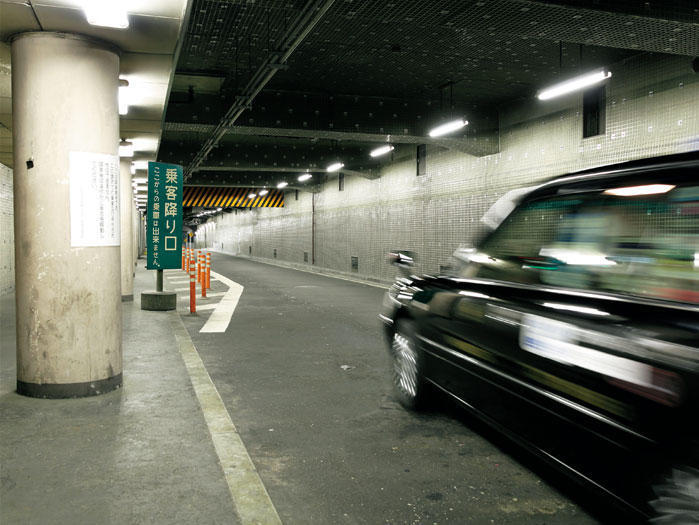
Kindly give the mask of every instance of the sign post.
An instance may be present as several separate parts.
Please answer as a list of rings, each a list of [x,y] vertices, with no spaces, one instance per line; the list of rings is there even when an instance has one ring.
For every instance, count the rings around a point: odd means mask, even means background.
[[[176,292],[163,291],[163,269],[181,269],[183,210],[182,206],[183,186],[183,173],[182,166],[157,162],[148,162],[148,193],[146,221],[147,264],[145,269],[156,270],[156,291],[141,293],[141,308],[147,310],[176,310],[177,297]]]

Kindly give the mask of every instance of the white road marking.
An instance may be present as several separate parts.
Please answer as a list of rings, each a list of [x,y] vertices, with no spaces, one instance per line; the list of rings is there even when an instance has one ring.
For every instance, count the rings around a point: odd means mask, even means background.
[[[205,324],[200,330],[200,333],[218,333],[225,332],[230,322],[232,316],[237,306],[244,289],[243,286],[215,272],[210,273],[229,288]]]
[[[207,297],[205,298],[201,297],[201,295],[197,295],[197,304],[202,301],[205,301],[211,298],[215,298],[224,296],[227,292],[207,292]],[[177,297],[181,301],[189,301],[190,297],[189,298],[189,293],[182,293]],[[189,288],[186,290],[189,291]],[[198,293],[200,294],[200,290]]]
[[[281,521],[268,493],[224,404],[178,314],[174,311],[169,313],[171,325],[173,329],[194,390],[199,401],[237,513],[243,524],[260,524],[281,525]]]
[[[196,308],[197,311],[204,310],[213,310],[220,304],[218,303],[211,303],[207,304],[197,305]]]

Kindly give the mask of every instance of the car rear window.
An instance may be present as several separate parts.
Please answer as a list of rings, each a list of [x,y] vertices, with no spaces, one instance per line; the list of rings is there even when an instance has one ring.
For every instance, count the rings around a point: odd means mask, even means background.
[[[517,208],[487,240],[470,259],[476,263],[463,269],[466,275],[523,283],[539,283],[570,288],[606,291],[699,304],[699,185],[680,186],[656,184],[652,185],[614,187],[592,193],[555,197],[527,202]]]

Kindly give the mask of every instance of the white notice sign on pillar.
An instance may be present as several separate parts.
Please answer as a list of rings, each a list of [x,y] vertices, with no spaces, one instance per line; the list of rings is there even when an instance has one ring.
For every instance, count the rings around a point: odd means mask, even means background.
[[[71,236],[71,247],[98,246],[120,246],[119,171],[119,158],[114,155],[80,152],[69,152]]]

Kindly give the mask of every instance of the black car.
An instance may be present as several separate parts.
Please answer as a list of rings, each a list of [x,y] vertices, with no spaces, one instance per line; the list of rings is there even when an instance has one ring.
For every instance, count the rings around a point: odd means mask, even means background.
[[[658,517],[680,523],[699,523],[699,315],[699,157],[692,153],[596,169],[568,175],[515,194],[513,202],[500,202],[496,208],[510,213],[472,249],[461,249],[455,254],[462,264],[450,275],[411,276],[412,253],[396,252],[389,257],[403,271],[385,297],[382,319],[394,365],[395,393],[404,406],[417,409],[436,387],[492,426],[578,480],[608,496],[639,519]]]

